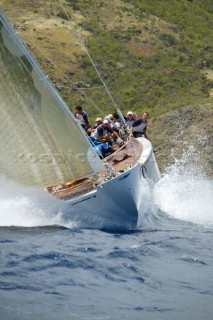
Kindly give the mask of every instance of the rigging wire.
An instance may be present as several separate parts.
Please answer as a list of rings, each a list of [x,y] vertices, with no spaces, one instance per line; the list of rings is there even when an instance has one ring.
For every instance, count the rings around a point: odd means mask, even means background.
[[[34,44],[36,43],[33,43],[33,47],[37,49],[35,50],[38,50],[40,54],[44,56],[46,60],[50,62],[55,68],[58,71],[73,85],[74,83],[52,60],[43,52]],[[85,93],[85,91],[80,88],[77,89],[87,98],[87,99],[99,112],[105,116],[105,114],[94,102],[94,101],[89,98]],[[101,87],[96,87],[99,88],[103,88],[103,86],[99,86]]]
[[[82,47],[86,53],[89,59],[104,87],[107,93],[116,109],[121,121],[123,124],[125,131],[127,130],[126,122],[123,115],[121,111],[117,106],[111,94],[102,77],[93,60],[88,50],[79,34],[79,33],[72,22],[61,0],[58,0],[59,4],[63,10],[69,22],[72,29],[75,33]],[[110,122],[112,122],[111,120]],[[103,115],[103,112],[102,113]]]
[[[121,112],[119,108],[117,106],[111,94],[102,77],[93,60],[88,50],[79,34],[79,33],[72,22],[69,15],[68,15],[67,11],[64,6],[61,0],[58,0],[59,4],[63,10],[69,22],[72,29],[75,33],[82,47],[85,51],[90,61],[103,85],[112,102],[120,116]],[[122,122],[124,121],[123,117],[121,117]],[[125,120],[124,123],[125,125]]]
[[[61,0],[58,0],[59,4],[64,12],[69,22],[72,29],[75,33],[77,38],[78,39],[80,44],[86,53],[86,54],[90,61],[97,74],[103,85],[112,103],[116,109],[117,113],[119,116],[126,132],[127,128],[126,122],[123,115],[121,111],[116,104],[104,80],[94,62],[88,50],[79,34],[78,30],[75,27],[71,20],[69,15],[68,15],[67,11],[64,6]],[[102,113],[103,115],[103,112]]]
[[[58,0],[59,4],[63,10],[69,22],[72,29],[75,33],[78,40],[79,40],[80,44],[86,53],[99,78],[101,81],[103,86],[95,87],[98,88],[104,88],[106,91],[116,109],[118,114],[119,114],[120,118],[124,125],[125,126],[127,125],[126,124],[125,120],[121,111],[117,106],[109,90],[102,77],[93,60],[88,50],[79,34],[79,33],[72,22],[61,0]],[[33,47],[40,52],[40,54],[44,56],[46,60],[50,62],[73,86],[75,84],[48,56],[43,52],[33,43]],[[91,100],[85,92],[85,87],[83,91],[82,88],[77,88],[81,93],[81,94],[85,96],[90,103],[105,117],[106,115],[96,104],[93,100]],[[88,88],[91,89],[95,89],[93,88]]]

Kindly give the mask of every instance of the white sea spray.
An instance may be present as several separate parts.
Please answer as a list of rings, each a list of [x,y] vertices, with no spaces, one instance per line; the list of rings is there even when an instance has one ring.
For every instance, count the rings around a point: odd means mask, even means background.
[[[54,198],[47,193],[37,188],[33,187],[25,187],[17,184],[9,180],[4,177],[0,177],[0,226],[15,226],[32,227],[50,225],[63,225],[63,210],[65,206],[65,203]]]
[[[201,166],[200,155],[195,150],[193,146],[190,146],[183,154],[181,159],[176,159],[174,164],[167,168],[162,178],[156,186],[154,194],[154,200],[160,210],[172,217],[178,219],[207,226],[213,226],[213,182],[206,177],[205,166]]]

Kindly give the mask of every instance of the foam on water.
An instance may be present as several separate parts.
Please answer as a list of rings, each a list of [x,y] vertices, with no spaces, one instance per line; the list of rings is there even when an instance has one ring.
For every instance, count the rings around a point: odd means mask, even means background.
[[[48,194],[34,187],[24,187],[7,180],[3,176],[0,179],[0,226],[13,226],[32,227],[50,225],[63,225],[63,211],[67,203],[58,200],[54,198]]]
[[[144,189],[141,202],[142,204],[139,216],[138,228],[152,226],[159,223],[156,219],[161,220],[162,211],[170,217],[181,220],[212,227],[213,225],[213,182],[205,178],[205,170],[197,163],[191,160],[195,158],[192,147],[183,155],[181,160],[176,160],[174,165],[168,168],[162,178],[155,187],[154,190]],[[24,187],[16,184],[0,176],[0,226],[10,226],[33,227],[51,225],[58,225],[70,228],[77,227],[86,228],[90,227],[90,223],[84,220],[76,222],[72,217],[70,209],[65,201],[58,200],[51,196],[47,193],[33,187]],[[106,221],[97,221],[96,226],[93,221],[91,226],[99,229],[104,227]]]
[[[194,150],[192,146],[183,154],[182,159],[175,161],[175,164],[168,168],[162,178],[156,186],[154,194],[155,202],[162,211],[174,218],[206,226],[213,226],[213,182],[208,180],[205,176],[205,170],[195,161],[191,161],[192,157],[194,160]]]

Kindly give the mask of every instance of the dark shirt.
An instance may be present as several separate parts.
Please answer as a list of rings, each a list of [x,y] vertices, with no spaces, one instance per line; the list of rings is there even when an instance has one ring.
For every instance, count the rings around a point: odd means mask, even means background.
[[[95,129],[99,126],[97,125],[95,125],[90,128],[91,129]]]
[[[133,117],[132,120],[129,120],[128,117],[124,117],[126,123],[130,128],[132,125],[136,120],[137,119]]]
[[[87,113],[84,111],[83,110],[82,115],[83,117],[86,125],[88,125],[89,124],[88,117]]]
[[[104,131],[107,131],[107,133],[113,133],[113,129],[109,124],[105,129],[102,123],[101,125],[98,126],[97,130],[98,136],[103,136],[104,135]]]
[[[81,115],[77,112],[75,114],[76,118],[80,121],[81,125],[84,126],[89,124],[88,117],[87,113],[84,111],[83,111]]]
[[[141,118],[137,119],[137,120],[133,122],[132,127],[135,129],[133,130],[137,132],[141,132],[145,131],[146,127],[147,129],[147,122],[143,122],[142,119],[143,118]]]

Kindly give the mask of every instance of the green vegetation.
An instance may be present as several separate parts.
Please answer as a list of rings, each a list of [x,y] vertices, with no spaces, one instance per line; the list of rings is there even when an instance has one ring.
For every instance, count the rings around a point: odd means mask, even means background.
[[[93,36],[89,38],[88,45],[90,52],[103,76],[107,75],[107,82],[111,91],[116,98],[119,106],[125,109],[133,109],[140,113],[141,108],[149,110],[154,115],[158,115],[187,104],[192,104],[208,98],[212,83],[200,72],[204,68],[213,68],[212,53],[213,49],[212,15],[210,1],[156,1],[126,1],[131,7],[120,10],[120,18],[125,13],[134,16],[134,21],[138,22],[134,27],[127,25],[125,29],[123,23],[114,27],[113,31],[107,28],[106,32],[97,18],[86,19],[82,27],[86,28],[86,24],[93,26],[90,30]],[[78,1],[82,12],[90,10],[88,2]],[[150,55],[145,49],[150,48]],[[90,67],[87,67],[88,74],[90,74]],[[94,79],[88,78],[88,83]]]
[[[33,51],[47,73],[52,79],[71,108],[80,102],[89,113],[92,119],[100,113],[94,105],[98,106],[106,114],[112,112],[114,108],[113,104],[107,95],[99,78],[88,57],[79,46],[69,44],[67,31],[69,27],[70,40],[75,36],[77,43],[79,34],[85,42],[90,55],[114,99],[117,105],[125,112],[131,109],[139,114],[145,109],[150,112],[152,116],[157,116],[185,105],[191,105],[208,101],[213,87],[213,82],[205,76],[204,70],[213,70],[213,30],[212,26],[213,14],[212,0],[125,0],[121,1],[79,0],[64,0],[63,3],[70,18],[78,31],[77,35],[71,26],[66,14],[57,1],[36,1],[30,2],[23,0],[16,0],[10,1],[0,0],[1,7],[6,11],[11,20],[18,23],[20,28],[25,24],[26,30],[20,32],[26,42],[31,43],[32,39],[39,45],[40,50],[48,55],[66,76],[65,77],[57,71],[53,70],[53,66],[35,49]],[[43,27],[42,31],[36,24],[37,19],[39,24],[49,20],[49,27]],[[74,83],[83,83],[76,90],[72,89]],[[58,25],[65,31],[64,40]],[[32,27],[32,15],[34,15],[34,19]],[[30,19],[25,18],[28,14]],[[88,84],[85,89],[84,84]],[[40,22],[38,18],[42,18]]]

